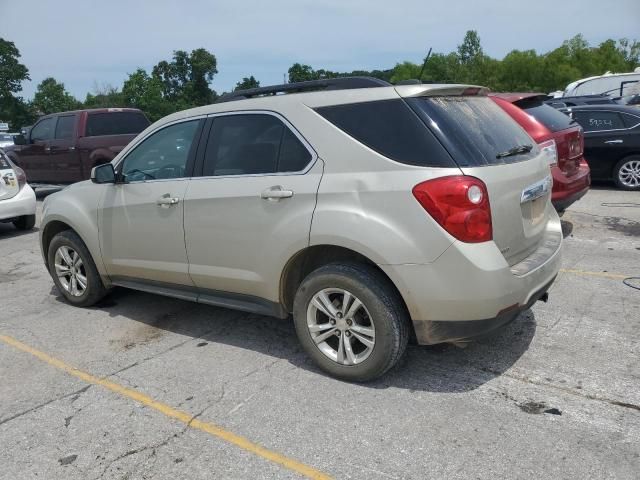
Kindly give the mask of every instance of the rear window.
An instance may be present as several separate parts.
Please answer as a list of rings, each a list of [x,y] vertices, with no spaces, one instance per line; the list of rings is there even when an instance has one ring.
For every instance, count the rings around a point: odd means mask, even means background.
[[[373,150],[391,159],[402,163],[419,166],[442,167],[455,167],[453,160],[435,137],[419,118],[406,104],[403,100],[397,99],[316,108],[316,112],[352,137]]]
[[[106,112],[104,113],[93,113],[88,115],[86,131],[86,136],[99,136],[112,135],[135,134],[139,133],[145,129],[150,123],[142,113],[134,112]]]
[[[468,167],[514,163],[529,159],[538,152],[536,144],[516,122],[488,97],[482,96],[444,96],[440,97],[424,97],[407,99],[407,102],[430,127],[451,153],[460,167]],[[522,145],[532,146],[531,152],[497,158],[500,154]]]
[[[514,103],[515,105],[524,110],[549,129],[550,131],[555,132],[571,127],[574,122],[570,117],[550,106],[536,99],[524,99]]]

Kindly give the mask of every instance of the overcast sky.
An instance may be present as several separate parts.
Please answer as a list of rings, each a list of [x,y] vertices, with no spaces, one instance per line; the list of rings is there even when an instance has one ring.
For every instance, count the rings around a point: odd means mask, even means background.
[[[38,82],[50,75],[63,82],[68,90],[82,101],[95,84],[109,84],[120,87],[128,74],[140,67],[150,70],[158,61],[171,58],[174,49],[191,50],[202,46],[217,56],[219,73],[211,85],[219,92],[230,89],[244,76],[254,75],[264,85],[282,82],[283,74],[293,62],[307,63],[314,67],[341,71],[359,69],[389,68],[403,60],[420,62],[430,46],[437,52],[448,52],[455,49],[468,29],[478,30],[485,52],[500,59],[512,49],[534,49],[545,52],[560,45],[562,41],[580,32],[594,45],[608,38],[640,38],[640,0],[617,0],[611,3],[597,0],[449,0],[445,1],[411,0],[394,1],[362,0],[209,0],[124,0],[81,1],[61,0],[0,0],[1,37],[14,42],[22,54],[22,62],[28,67],[32,80],[24,84],[23,96],[31,98]]]

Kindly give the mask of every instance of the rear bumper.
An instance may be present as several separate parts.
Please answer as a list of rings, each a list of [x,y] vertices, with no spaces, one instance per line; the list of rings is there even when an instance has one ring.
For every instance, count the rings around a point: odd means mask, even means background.
[[[562,211],[581,198],[588,192],[591,183],[590,170],[586,162],[582,161],[578,170],[574,175],[568,176],[557,167],[552,167],[552,174],[554,182],[552,193],[552,203],[557,211]]]
[[[543,242],[538,250],[518,264],[510,267],[494,242],[471,244],[456,242],[433,263],[420,265],[380,265],[397,287],[405,301],[412,319],[418,343],[427,344],[469,340],[485,334],[511,321],[546,293],[559,271],[561,264],[562,233],[558,217],[555,213],[547,228],[549,236],[553,236],[553,242]]]
[[[0,221],[8,220],[27,215],[32,215],[36,213],[36,200],[35,193],[29,185],[25,185],[14,197],[0,201]]]

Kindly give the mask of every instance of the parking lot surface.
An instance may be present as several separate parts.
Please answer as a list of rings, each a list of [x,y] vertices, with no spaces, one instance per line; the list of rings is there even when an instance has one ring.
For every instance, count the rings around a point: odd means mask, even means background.
[[[37,232],[19,233],[9,225],[0,225],[0,479],[126,479],[293,478],[406,479],[530,478],[633,479],[640,471],[640,292],[623,284],[623,278],[640,275],[640,213],[638,193],[615,191],[605,186],[595,188],[563,215],[565,238],[563,270],[551,289],[548,303],[537,303],[499,334],[463,349],[452,346],[410,347],[404,363],[377,382],[361,385],[340,382],[321,374],[300,349],[291,322],[119,289],[92,309],[78,309],[63,303],[42,263]]]

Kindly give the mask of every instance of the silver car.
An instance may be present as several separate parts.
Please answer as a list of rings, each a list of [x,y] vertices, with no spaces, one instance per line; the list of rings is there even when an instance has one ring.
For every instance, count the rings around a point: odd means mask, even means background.
[[[347,78],[261,88],[231,93],[215,104],[172,114],[147,128],[111,162],[93,169],[92,180],[78,183],[45,199],[40,234],[44,261],[58,289],[71,304],[86,307],[98,301],[115,285],[198,302],[293,320],[301,345],[323,370],[344,380],[365,381],[381,376],[399,361],[411,336],[420,344],[469,341],[492,332],[545,296],[559,269],[562,238],[559,218],[550,202],[551,180],[548,158],[530,137],[486,96],[486,88],[460,85],[392,85],[370,78]]]

